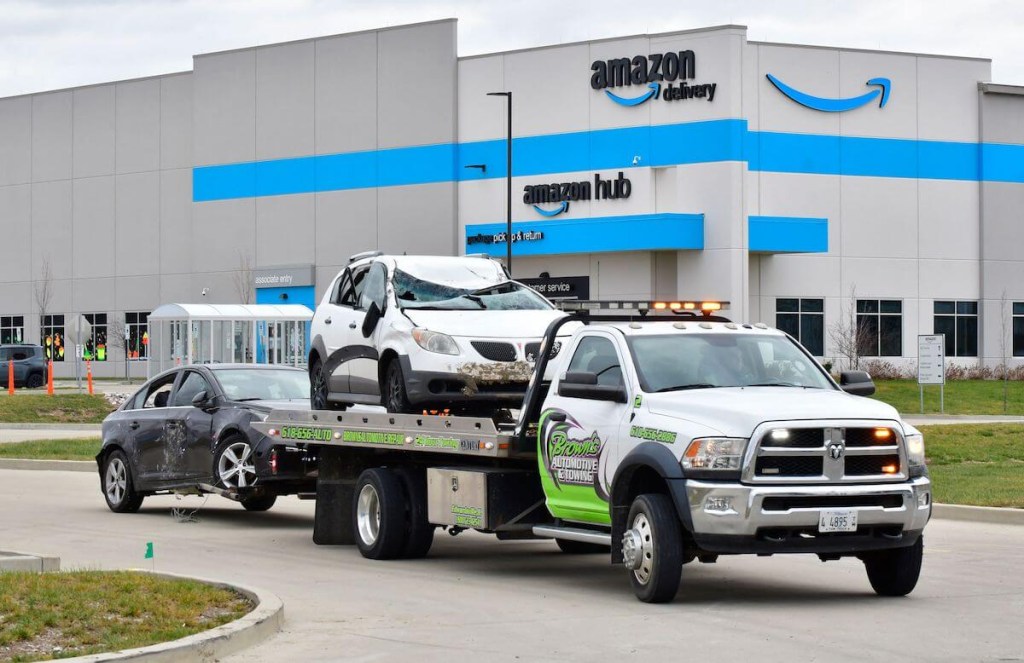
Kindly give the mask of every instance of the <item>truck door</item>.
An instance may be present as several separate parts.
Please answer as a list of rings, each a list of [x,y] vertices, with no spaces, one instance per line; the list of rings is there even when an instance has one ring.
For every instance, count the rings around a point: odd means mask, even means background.
[[[570,520],[606,524],[610,522],[608,502],[612,476],[617,463],[619,438],[629,412],[628,406],[629,390],[622,358],[612,338],[601,331],[579,337],[565,373],[556,377],[541,417],[538,461],[549,512],[556,517]],[[567,375],[573,381],[592,382],[604,387],[621,387],[626,393],[621,402],[594,395],[569,394]]]

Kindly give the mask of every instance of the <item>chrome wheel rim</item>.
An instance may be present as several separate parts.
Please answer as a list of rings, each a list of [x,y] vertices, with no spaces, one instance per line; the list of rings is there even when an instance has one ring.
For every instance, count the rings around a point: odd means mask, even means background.
[[[111,504],[119,505],[124,498],[127,488],[127,469],[123,461],[119,458],[115,457],[108,463],[105,478],[105,490],[107,497]]]
[[[225,447],[218,460],[217,474],[223,486],[229,488],[244,488],[253,486],[256,482],[255,466],[252,457],[252,450],[247,442],[237,442]]]
[[[653,571],[654,555],[654,546],[653,535],[649,520],[643,512],[634,517],[630,534],[632,539],[639,543],[634,563],[633,575],[640,584],[645,585],[649,582]]]
[[[376,541],[379,533],[381,516],[379,499],[376,489],[368,483],[360,491],[357,503],[357,526],[361,540],[368,546],[372,546]]]

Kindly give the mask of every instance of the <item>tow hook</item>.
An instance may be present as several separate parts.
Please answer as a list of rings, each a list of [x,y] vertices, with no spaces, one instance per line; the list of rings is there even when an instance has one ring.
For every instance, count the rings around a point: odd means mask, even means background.
[[[467,528],[456,526],[451,526],[447,528],[448,534],[453,537],[457,536]]]
[[[640,568],[642,559],[642,542],[640,533],[635,529],[630,529],[625,532],[623,536],[622,543],[623,563],[626,568],[634,571]]]

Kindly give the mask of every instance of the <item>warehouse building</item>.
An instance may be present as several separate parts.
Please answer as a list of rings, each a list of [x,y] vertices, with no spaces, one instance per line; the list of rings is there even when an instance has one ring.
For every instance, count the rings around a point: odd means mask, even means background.
[[[835,333],[852,319],[861,328],[860,353],[912,366],[919,334],[946,333],[947,355],[967,364],[1024,359],[1024,88],[992,84],[989,60],[748,41],[745,27],[729,26],[609,39],[459,58],[454,19],[195,56],[192,71],[0,99],[0,214],[5,246],[0,264],[0,340],[50,341],[62,375],[71,374],[69,339],[82,315],[92,327],[83,349],[105,374],[146,373],[148,313],[165,303],[301,303],[312,307],[350,254],[372,249],[402,253],[505,255],[507,97],[489,93],[511,91],[513,274],[555,297],[727,299],[733,319],[765,322],[789,330],[823,360],[842,354]]]

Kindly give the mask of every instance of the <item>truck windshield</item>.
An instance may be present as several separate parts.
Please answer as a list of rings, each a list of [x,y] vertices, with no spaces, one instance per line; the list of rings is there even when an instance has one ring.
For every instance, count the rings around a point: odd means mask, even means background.
[[[404,309],[461,310],[546,310],[554,308],[531,288],[513,281],[506,281],[485,286],[478,289],[465,289],[418,278],[396,268],[392,280],[394,290],[399,306]]]
[[[705,388],[759,386],[771,387],[834,388],[816,364],[786,337],[757,334],[685,334],[630,337],[629,341],[642,387],[649,393]]]

